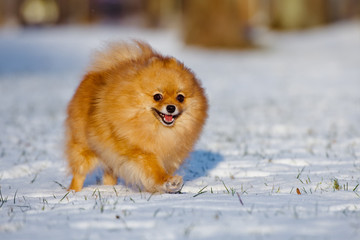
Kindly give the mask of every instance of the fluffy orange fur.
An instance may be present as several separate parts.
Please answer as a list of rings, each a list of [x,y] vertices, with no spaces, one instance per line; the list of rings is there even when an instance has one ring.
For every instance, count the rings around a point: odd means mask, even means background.
[[[96,54],[92,65],[80,84],[68,106],[68,116],[66,122],[66,154],[70,170],[73,176],[69,189],[78,191],[82,189],[86,175],[99,165],[104,169],[103,183],[107,185],[115,185],[119,176],[128,184],[136,185],[150,192],[178,192],[183,184],[183,178],[174,174],[192,149],[195,142],[198,138],[207,117],[207,100],[203,89],[193,73],[180,62],[171,57],[166,57],[156,52],[146,43],[135,41],[131,43],[112,43],[103,51]]]

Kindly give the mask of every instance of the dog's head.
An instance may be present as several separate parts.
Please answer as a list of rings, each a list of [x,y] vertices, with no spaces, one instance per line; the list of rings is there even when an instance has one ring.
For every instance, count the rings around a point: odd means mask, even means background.
[[[157,121],[159,123],[165,127],[174,127],[179,124],[187,124],[184,122],[191,118],[196,121],[196,119],[206,118],[206,111],[207,105],[203,91],[193,73],[182,64],[173,58],[153,57],[149,62],[147,67],[142,70],[139,75],[142,91],[144,96],[140,97],[143,107],[149,111]]]

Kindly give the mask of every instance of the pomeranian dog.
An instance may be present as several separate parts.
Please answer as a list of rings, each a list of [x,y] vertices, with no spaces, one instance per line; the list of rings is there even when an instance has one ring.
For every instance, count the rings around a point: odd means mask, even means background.
[[[116,185],[119,176],[128,184],[140,187],[148,192],[175,193],[182,189],[183,181],[182,177],[174,174],[191,151],[201,132],[207,116],[207,99],[203,89],[193,72],[173,57],[163,56],[152,49],[148,44],[138,41],[128,43],[112,43],[102,52],[97,53],[89,70],[80,84],[68,106],[66,125],[66,155],[73,178],[69,190],[81,191],[87,174],[99,165],[104,169],[103,184],[108,185]]]

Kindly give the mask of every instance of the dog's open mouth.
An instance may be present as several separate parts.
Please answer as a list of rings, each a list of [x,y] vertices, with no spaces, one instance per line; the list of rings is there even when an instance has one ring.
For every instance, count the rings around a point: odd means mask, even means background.
[[[179,117],[181,113],[180,113],[176,115],[169,115],[161,112],[154,108],[152,108],[154,112],[154,115],[164,124],[162,125],[168,126],[172,126],[177,118]]]

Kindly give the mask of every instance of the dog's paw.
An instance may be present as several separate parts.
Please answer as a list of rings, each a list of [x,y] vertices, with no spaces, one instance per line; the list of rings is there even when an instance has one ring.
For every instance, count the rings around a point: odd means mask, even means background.
[[[168,179],[167,182],[164,183],[164,191],[167,193],[176,193],[180,191],[183,185],[183,180],[181,176],[176,176],[178,175],[174,176],[173,176]]]

